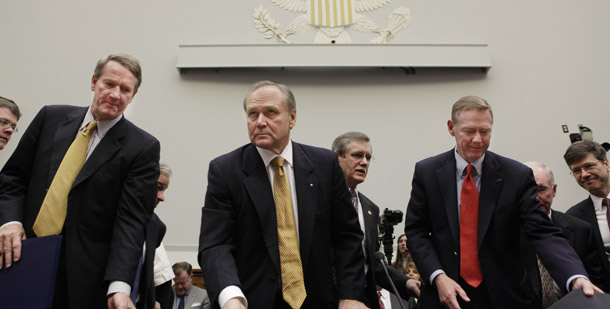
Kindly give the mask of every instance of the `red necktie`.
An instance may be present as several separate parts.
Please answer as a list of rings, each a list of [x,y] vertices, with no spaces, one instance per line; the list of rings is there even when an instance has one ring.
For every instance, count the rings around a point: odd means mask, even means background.
[[[610,229],[610,199],[608,198],[606,198],[602,200],[602,205],[606,206],[606,221],[608,221],[608,229]]]
[[[467,167],[467,174],[463,183],[461,195],[460,222],[460,276],[470,285],[474,287],[478,287],[482,281],[483,277],[478,256],[478,215],[479,197],[475,182],[472,177],[473,166],[470,163]]]
[[[381,299],[381,295],[380,291],[377,292],[378,296],[379,304],[380,309],[385,309],[385,305],[383,303]]]

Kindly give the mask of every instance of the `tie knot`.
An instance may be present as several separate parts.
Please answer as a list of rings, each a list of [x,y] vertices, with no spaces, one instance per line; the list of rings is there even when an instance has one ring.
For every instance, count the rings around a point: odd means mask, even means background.
[[[97,128],[97,122],[96,120],[92,120],[83,131],[82,133],[85,135],[89,135],[91,132]]]
[[[276,156],[272,161],[273,164],[278,167],[282,167],[285,160],[284,158],[280,156]]]
[[[349,192],[350,190],[350,194],[352,198],[356,198],[356,194],[355,190],[350,189]]]
[[[471,164],[468,164],[466,168],[466,175],[464,176],[474,176],[475,172],[476,174],[476,169],[473,168],[475,167]],[[473,172],[474,169],[474,174]]]
[[[602,201],[602,205],[608,207],[610,207],[610,199],[608,198],[604,198]]]

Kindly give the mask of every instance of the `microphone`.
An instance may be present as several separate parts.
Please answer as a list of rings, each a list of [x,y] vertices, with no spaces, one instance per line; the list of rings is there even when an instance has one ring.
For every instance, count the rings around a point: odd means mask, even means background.
[[[402,309],[406,308],[402,298],[398,292],[396,287],[393,282],[387,270],[388,265],[386,257],[384,253],[379,251],[375,253],[375,259],[380,261],[383,267],[383,269],[386,275],[388,280],[390,283],[394,293],[397,298]]]

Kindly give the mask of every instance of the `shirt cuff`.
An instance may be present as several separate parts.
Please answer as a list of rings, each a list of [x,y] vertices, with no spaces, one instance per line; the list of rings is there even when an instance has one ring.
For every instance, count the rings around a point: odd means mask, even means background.
[[[577,274],[572,276],[567,280],[566,285],[566,290],[569,292],[571,292],[572,289],[570,289],[572,282],[578,278],[584,278],[588,280],[589,280],[586,276],[579,274]]]
[[[0,229],[5,227],[6,226],[13,224],[19,224],[17,225],[22,226],[22,223],[18,221],[10,221],[6,223],[1,226],[0,225]]]
[[[107,296],[109,296],[115,293],[120,292],[129,295],[131,294],[131,286],[125,282],[119,281],[115,281],[111,282],[108,289]]]
[[[219,295],[218,301],[221,308],[225,305],[226,302],[233,298],[239,298],[242,303],[246,308],[248,307],[247,300],[245,296],[239,287],[234,285],[231,285],[224,288]]]
[[[439,270],[434,271],[430,276],[429,280],[431,285],[434,285],[434,280],[438,275],[446,273],[441,269],[437,269]]]

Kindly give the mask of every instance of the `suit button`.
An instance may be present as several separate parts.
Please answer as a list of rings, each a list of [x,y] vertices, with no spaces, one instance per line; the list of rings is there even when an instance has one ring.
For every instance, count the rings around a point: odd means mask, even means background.
[[[454,251],[453,253],[456,257],[458,255],[457,252]]]
[[[274,282],[276,279],[276,278],[272,276],[271,278],[270,276],[270,281]]]

